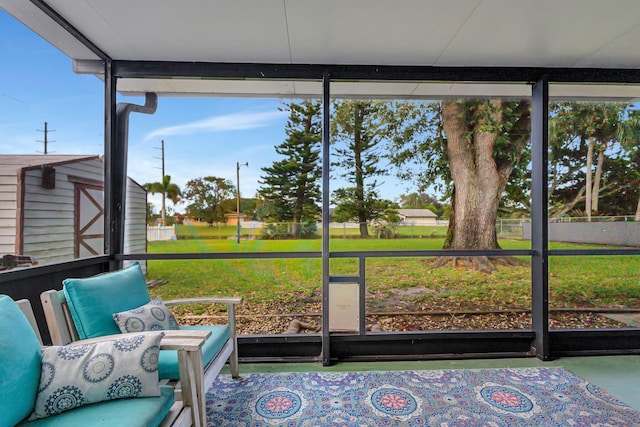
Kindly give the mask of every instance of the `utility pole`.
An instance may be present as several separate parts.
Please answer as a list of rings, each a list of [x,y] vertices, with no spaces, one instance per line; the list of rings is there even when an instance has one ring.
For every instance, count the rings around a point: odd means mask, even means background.
[[[43,154],[47,155],[48,153],[48,142],[56,142],[54,141],[48,141],[48,134],[49,132],[53,132],[56,130],[48,130],[48,123],[44,121],[44,130],[36,130],[44,133],[44,140],[37,140],[37,142],[43,142],[44,144],[44,150]]]
[[[162,176],[160,181],[162,188],[162,199],[161,216],[162,226],[166,226],[166,207],[165,202],[166,204],[165,182],[164,177],[165,179],[165,157],[164,144],[164,140],[161,140],[161,148],[159,148],[161,151],[161,164]]]
[[[240,175],[239,171],[241,166],[247,166],[248,168],[248,162],[241,164],[237,161],[237,198],[236,196],[237,202],[237,244],[241,243],[240,242],[241,225],[240,218]]]

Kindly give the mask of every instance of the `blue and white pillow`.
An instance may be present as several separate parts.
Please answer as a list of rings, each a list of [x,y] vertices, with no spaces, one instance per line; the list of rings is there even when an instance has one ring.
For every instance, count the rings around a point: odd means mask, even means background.
[[[148,331],[173,330],[179,330],[179,325],[175,318],[163,302],[160,297],[157,297],[147,304],[141,306],[134,309],[113,314],[113,318],[122,333],[126,333]]]
[[[34,412],[30,419],[44,418],[85,405],[113,399],[156,396],[160,395],[158,375],[158,363],[160,342],[164,334],[160,332],[147,332],[90,344],[82,344],[42,347],[42,370]]]

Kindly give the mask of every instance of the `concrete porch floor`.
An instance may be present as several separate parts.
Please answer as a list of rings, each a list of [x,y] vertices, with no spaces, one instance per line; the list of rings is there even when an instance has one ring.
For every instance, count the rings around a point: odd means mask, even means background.
[[[460,369],[506,368],[533,367],[563,367],[586,380],[597,385],[628,405],[640,411],[640,355],[635,355],[615,356],[565,357],[553,361],[543,362],[535,358],[476,359],[468,360],[409,361],[403,362],[344,362],[328,367],[323,367],[319,364],[314,363],[240,364],[240,373],[269,373],[292,372],[335,371],[406,370]],[[222,373],[229,373],[227,367]]]

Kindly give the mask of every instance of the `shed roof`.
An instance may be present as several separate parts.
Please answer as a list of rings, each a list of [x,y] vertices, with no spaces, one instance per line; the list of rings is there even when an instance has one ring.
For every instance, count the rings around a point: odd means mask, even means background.
[[[5,172],[16,172],[26,168],[32,168],[46,165],[53,166],[64,164],[72,162],[92,160],[101,158],[97,155],[61,155],[0,155],[0,171]]]
[[[437,215],[429,209],[398,209],[398,213],[408,218],[437,218]]]
[[[194,0],[186,1],[160,0],[34,0],[28,1],[0,0],[0,5],[74,60],[75,71],[102,74],[104,69],[96,60],[163,62],[222,64],[342,65],[456,67],[541,67],[617,69],[640,69],[640,3],[636,0],[538,0],[530,1],[498,0],[348,0]],[[131,94],[153,91],[160,95],[233,96],[297,96],[320,95],[323,89],[317,79],[270,79],[262,72],[264,78],[248,79],[239,74],[236,78],[198,78],[194,76],[161,76],[149,79],[123,77],[118,80],[118,91]],[[332,92],[334,96],[428,97],[479,95],[524,96],[530,93],[527,81],[516,81],[511,84],[471,85],[467,82],[406,82],[399,75],[398,82],[370,81],[366,84],[351,80],[334,83]],[[640,87],[625,84],[615,86],[569,85],[560,81],[551,87],[550,96],[640,99]]]

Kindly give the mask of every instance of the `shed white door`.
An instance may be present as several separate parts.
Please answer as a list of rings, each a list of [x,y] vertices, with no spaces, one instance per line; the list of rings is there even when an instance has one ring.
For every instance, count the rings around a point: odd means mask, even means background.
[[[76,211],[75,220],[75,258],[99,255],[104,254],[104,210],[102,205],[103,197],[103,187],[80,183],[75,183],[75,207]]]

